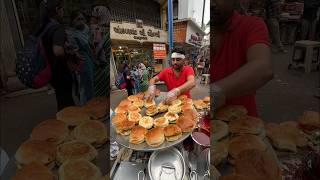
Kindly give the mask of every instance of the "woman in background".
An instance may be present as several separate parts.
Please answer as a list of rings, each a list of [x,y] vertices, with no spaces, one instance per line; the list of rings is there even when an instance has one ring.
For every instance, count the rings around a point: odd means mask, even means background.
[[[138,70],[141,77],[141,82],[140,86],[141,92],[143,92],[147,91],[149,84],[149,80],[148,75],[149,75],[148,71],[146,67],[143,63],[140,63],[138,67],[139,70]]]
[[[70,30],[68,32],[69,35],[73,45],[77,48],[84,61],[84,63],[81,67],[79,74],[80,78],[78,84],[79,82],[79,105],[83,105],[89,100],[93,97],[94,92],[93,83],[93,62],[94,60],[92,52],[90,46],[90,30],[88,26],[86,25],[85,20],[85,16],[80,10],[76,10],[71,13],[72,26]]]
[[[94,92],[95,96],[108,96],[110,92],[110,64],[110,55],[111,51],[110,40],[110,13],[108,8],[102,5],[97,4],[93,9],[92,14],[91,23],[90,28],[91,26],[92,34],[93,42],[92,42],[96,58],[96,62],[94,66]]]
[[[134,86],[132,85],[135,83],[131,82],[134,80],[131,77],[131,72],[129,67],[127,63],[124,63],[123,67],[123,71],[122,71],[124,79],[125,79],[126,84],[126,88],[128,96],[133,95],[133,90]]]

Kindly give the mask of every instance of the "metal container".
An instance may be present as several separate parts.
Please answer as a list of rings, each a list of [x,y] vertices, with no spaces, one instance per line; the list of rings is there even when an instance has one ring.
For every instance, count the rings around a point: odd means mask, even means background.
[[[170,148],[168,149],[159,151],[155,151],[151,156],[149,160],[148,167],[148,172],[151,180],[183,180],[186,172],[186,165],[183,157],[181,153],[175,148]]]
[[[115,173],[113,180],[130,180],[134,179],[141,180],[148,180],[150,179],[146,176],[148,175],[144,173],[144,171],[147,167],[147,165],[142,163],[123,162],[120,163],[119,167]]]

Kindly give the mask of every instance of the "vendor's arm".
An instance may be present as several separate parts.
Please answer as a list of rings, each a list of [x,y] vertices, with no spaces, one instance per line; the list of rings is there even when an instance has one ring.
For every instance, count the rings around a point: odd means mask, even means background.
[[[177,95],[181,95],[180,94],[190,90],[194,87],[196,86],[195,79],[194,75],[189,75],[187,78],[187,82],[182,85],[176,88],[180,89],[179,90],[179,94]]]
[[[270,48],[265,44],[255,44],[247,50],[247,63],[239,69],[232,74],[221,80],[215,83],[218,86],[222,89],[225,96],[225,98],[231,98],[248,94],[255,91],[260,88],[273,78],[273,75],[270,58]]]
[[[155,83],[156,83],[161,80],[157,77],[159,76],[154,76],[156,77],[151,78],[149,82],[149,85],[146,96],[145,95],[146,99],[153,99],[155,96],[156,91],[156,87]]]
[[[223,106],[225,100],[231,98],[245,95],[254,92],[265,84],[273,78],[273,74],[271,62],[270,57],[270,53],[269,40],[267,28],[263,21],[256,19],[248,28],[244,33],[247,36],[245,42],[243,42],[246,47],[246,64],[245,64],[237,70],[225,78],[211,84],[211,92],[212,100],[215,101],[214,107],[218,107]]]
[[[195,80],[194,75],[189,75],[187,78],[187,82],[180,86],[175,88],[168,92],[166,96],[164,101],[166,102],[164,103],[168,103],[176,99],[180,94],[193,88],[194,86],[195,88]]]

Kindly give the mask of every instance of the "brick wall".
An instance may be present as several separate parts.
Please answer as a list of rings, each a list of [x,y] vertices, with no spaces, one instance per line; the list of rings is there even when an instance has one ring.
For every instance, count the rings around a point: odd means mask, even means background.
[[[174,43],[184,43],[186,39],[187,23],[187,21],[183,21],[185,22],[178,22],[174,23],[173,28]]]

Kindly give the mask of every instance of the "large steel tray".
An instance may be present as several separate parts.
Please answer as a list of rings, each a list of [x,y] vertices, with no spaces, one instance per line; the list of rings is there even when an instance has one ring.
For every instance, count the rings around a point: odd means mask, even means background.
[[[181,138],[176,141],[171,142],[165,141],[161,146],[157,147],[152,147],[150,146],[145,142],[141,144],[137,145],[129,143],[129,136],[124,136],[117,134],[114,126],[110,125],[110,135],[111,139],[116,141],[123,146],[137,151],[152,151],[166,149],[170,147],[174,146],[180,143],[186,139],[187,137],[191,135],[191,131],[190,133],[183,133]],[[155,98],[155,102],[158,104],[159,103],[164,99],[165,95],[165,93],[161,91],[160,96],[159,96]],[[160,114],[153,117],[156,118],[161,116],[164,114]],[[143,107],[141,113],[144,114],[144,109]]]

